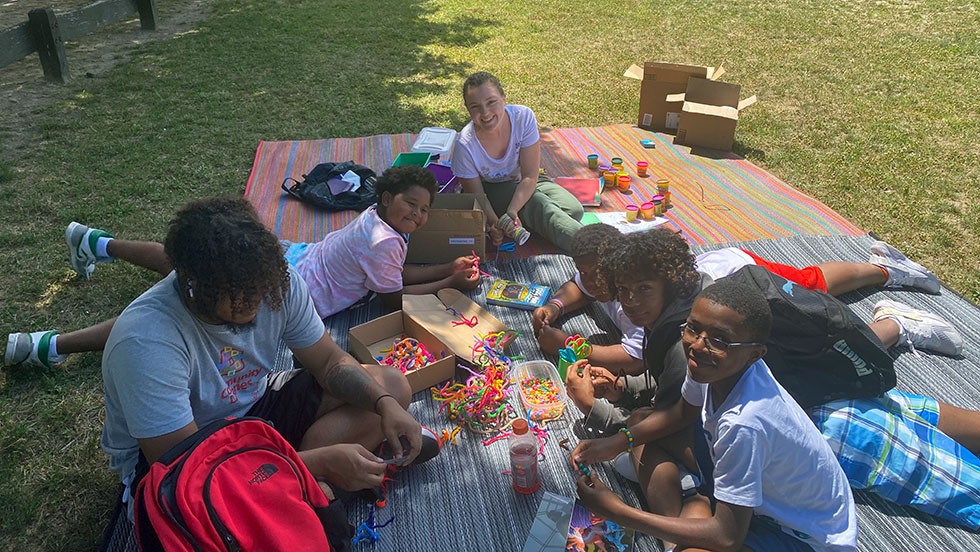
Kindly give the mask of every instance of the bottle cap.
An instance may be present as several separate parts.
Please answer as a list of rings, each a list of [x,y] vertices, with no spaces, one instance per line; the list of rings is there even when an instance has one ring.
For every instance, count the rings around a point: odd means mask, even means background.
[[[512,425],[512,430],[515,435],[522,435],[528,433],[528,424],[526,420],[522,418],[519,418],[514,421]]]

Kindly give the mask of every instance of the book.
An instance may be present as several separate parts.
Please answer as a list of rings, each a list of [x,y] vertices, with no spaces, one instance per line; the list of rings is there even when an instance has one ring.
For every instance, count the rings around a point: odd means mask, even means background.
[[[598,178],[585,178],[557,177],[554,182],[574,195],[584,207],[597,207],[601,205],[602,180]]]
[[[549,299],[551,292],[550,288],[543,285],[518,282],[500,279],[495,279],[491,284],[486,294],[486,303],[528,310],[532,310],[544,305]]]
[[[593,514],[576,499],[572,511],[565,551],[587,551],[627,552],[631,550],[634,538],[634,533],[632,529],[626,528]]]

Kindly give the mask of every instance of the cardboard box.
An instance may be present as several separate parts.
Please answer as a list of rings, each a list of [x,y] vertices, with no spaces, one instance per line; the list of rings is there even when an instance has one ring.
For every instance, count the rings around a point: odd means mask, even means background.
[[[683,145],[727,151],[731,151],[740,111],[755,103],[757,99],[754,95],[739,102],[741,85],[725,83],[699,78],[689,78],[686,93],[667,96],[673,101],[682,101],[682,109],[674,143]]]
[[[476,194],[436,194],[432,203],[426,225],[410,235],[406,263],[417,264],[435,264],[449,262],[459,257],[469,255],[474,252],[481,258],[485,258],[485,214],[480,208]]]
[[[661,132],[674,132],[678,127],[683,101],[669,100],[667,96],[686,92],[689,78],[716,79],[726,72],[722,66],[717,68],[657,62],[645,62],[642,68],[634,64],[624,73],[625,77],[641,80],[639,112],[637,126],[644,129]]]
[[[439,360],[420,369],[408,372],[406,376],[414,394],[453,377],[455,373],[456,359],[453,352],[446,345],[409,316],[405,311],[398,311],[349,329],[348,347],[351,353],[358,361],[368,364],[380,364],[376,357],[385,355],[382,350],[390,348],[394,342],[406,336],[414,338],[424,345],[429,352]]]
[[[454,377],[458,360],[472,366],[472,351],[477,339],[486,335],[510,329],[491,314],[457,290],[450,288],[438,291],[438,295],[402,295],[403,309],[349,329],[348,349],[359,362],[370,364],[380,364],[377,357],[384,356],[382,350],[390,348],[394,342],[404,337],[412,337],[422,343],[438,360],[420,369],[405,373],[414,394]],[[462,319],[454,312],[460,313],[470,319],[477,316],[477,324],[473,327],[452,324]],[[507,341],[503,345],[505,349],[511,342]]]
[[[477,339],[483,336],[502,331],[511,331],[508,327],[479,305],[454,288],[441,289],[436,295],[402,295],[403,309],[409,317],[442,342],[464,363],[472,364],[472,352]],[[472,327],[452,324],[461,320],[457,312],[469,319],[477,316],[477,324]],[[503,343],[505,350],[512,340]]]

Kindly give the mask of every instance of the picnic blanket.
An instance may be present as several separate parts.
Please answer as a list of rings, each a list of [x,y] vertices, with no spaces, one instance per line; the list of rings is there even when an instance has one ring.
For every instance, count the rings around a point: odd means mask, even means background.
[[[526,496],[511,491],[509,477],[501,472],[509,468],[506,442],[483,444],[484,436],[462,431],[456,445],[448,444],[434,461],[399,472],[392,483],[387,507],[377,512],[376,523],[393,522],[379,531],[381,539],[376,545],[357,545],[356,550],[394,551],[450,548],[463,551],[521,550],[542,493]],[[980,409],[980,308],[945,287],[937,297],[916,292],[865,288],[842,297],[862,319],[869,320],[874,302],[888,298],[940,313],[960,326],[965,344],[962,358],[903,352],[896,361],[900,389],[927,394],[963,407]],[[900,507],[864,492],[856,492],[860,534],[859,551],[868,552],[887,550],[980,551],[980,534],[907,508]],[[799,236],[741,244],[748,249],[771,260],[800,266],[830,260],[866,261],[870,236]],[[564,438],[577,443],[576,420],[581,417],[570,403],[562,420],[548,424],[549,434],[540,466],[543,490],[574,497],[574,475],[567,463],[567,453],[559,444]],[[538,257],[485,263],[484,268],[494,276],[544,284],[556,288],[569,279],[575,268],[567,256],[547,255]],[[485,284],[468,295],[521,334],[508,351],[509,355],[523,355],[527,359],[556,359],[541,352],[532,338],[529,312],[484,303]],[[598,343],[615,343],[619,336],[609,320],[593,305],[581,312],[560,321],[565,330],[578,332]],[[382,313],[376,300],[360,308],[340,313],[326,320],[327,329],[341,346],[346,346],[348,329]],[[437,431],[453,427],[427,391],[416,394],[409,410],[425,425]],[[638,486],[624,479],[608,466],[596,465],[593,471],[633,505],[641,505]],[[107,551],[134,551],[131,525],[122,517],[112,524]],[[347,502],[349,520],[356,525],[367,518],[370,502],[356,497]],[[638,535],[633,550],[642,552],[662,550],[656,538]],[[696,253],[719,245],[694,246]]]
[[[624,123],[602,127],[544,129],[541,134],[542,167],[549,177],[586,177],[596,175],[587,165],[587,154],[596,153],[602,163],[614,157],[622,158],[626,169],[633,177],[629,194],[610,189],[602,193],[602,206],[587,210],[597,212],[622,212],[628,204],[639,204],[653,197],[659,177],[669,180],[674,208],[667,211],[668,226],[683,232],[691,244],[721,243],[802,235],[861,235],[863,231],[819,201],[795,189],[778,178],[744,159],[729,153],[711,157],[692,154],[689,147],[672,145],[672,136],[646,131]],[[244,196],[256,207],[262,220],[281,238],[293,241],[318,241],[328,232],[341,228],[358,214],[352,211],[333,213],[317,210],[288,197],[279,187],[286,177],[299,179],[319,162],[352,160],[372,168],[380,174],[399,153],[409,151],[415,137],[412,133],[304,141],[264,141],[259,143]],[[518,248],[517,256],[525,257],[557,250],[538,242],[527,248]],[[635,167],[640,159],[650,163],[650,176],[637,178]],[[645,149],[639,142],[643,139],[653,139],[656,149]]]

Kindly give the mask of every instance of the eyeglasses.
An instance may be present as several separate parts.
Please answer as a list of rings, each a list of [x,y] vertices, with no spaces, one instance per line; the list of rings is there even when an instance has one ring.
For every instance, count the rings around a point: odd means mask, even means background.
[[[687,322],[680,326],[680,331],[682,340],[690,344],[696,343],[699,339],[704,339],[706,348],[709,353],[716,354],[725,354],[732,348],[736,347],[751,346],[758,346],[764,344],[759,342],[730,342],[714,337],[707,337],[695,331]]]

